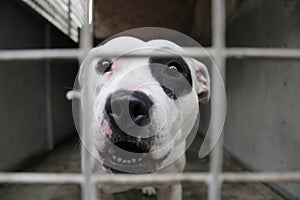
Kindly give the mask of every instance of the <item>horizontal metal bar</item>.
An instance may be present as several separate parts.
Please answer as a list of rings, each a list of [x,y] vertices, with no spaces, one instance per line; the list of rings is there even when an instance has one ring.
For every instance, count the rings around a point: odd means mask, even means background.
[[[229,173],[223,173],[221,176],[221,180],[225,182],[300,182],[300,172],[261,172],[237,173],[231,172]]]
[[[67,183],[79,184],[82,182],[83,178],[84,177],[80,174],[70,173],[18,173],[6,173],[2,172],[1,174],[0,172],[0,183],[12,183],[33,184],[69,184]]]
[[[0,60],[4,61],[23,60],[30,60],[49,59],[77,59],[83,55],[84,55],[84,51],[77,49],[37,49],[35,50],[1,50],[0,53]]]
[[[128,174],[116,175],[107,174],[99,175],[93,175],[91,180],[97,183],[112,184],[151,184],[149,183],[158,184],[180,182],[201,182],[208,183],[211,178],[211,173],[202,173],[204,172],[197,173],[186,173],[164,174],[129,175]],[[38,183],[43,184],[60,184],[77,183],[79,184],[83,182],[83,175],[74,173],[8,173],[2,172],[0,175],[0,183],[19,183],[34,184]],[[256,173],[239,172],[237,173],[231,172],[220,173],[220,180],[224,182],[300,182],[300,172],[254,172]]]
[[[8,61],[13,60],[27,60],[50,59],[76,59],[84,54],[83,50],[77,49],[37,49],[35,50],[0,50],[0,60]],[[269,48],[228,48],[223,51],[226,57],[247,58],[257,57],[258,58],[300,58],[300,49],[291,49]],[[199,57],[208,57],[213,56],[215,52],[213,48],[205,48],[185,47],[182,56]],[[130,56],[166,56],[170,54],[159,52],[150,52],[148,53],[139,52],[135,53],[131,53]],[[125,53],[120,51],[116,50],[111,53],[99,53],[95,52],[94,55],[97,56],[109,57],[118,56]]]
[[[177,182],[199,182],[208,183],[209,179],[210,179],[211,175],[210,173],[177,173],[173,174],[157,174],[135,175],[108,175],[94,176],[92,177],[93,181],[97,183],[114,184],[130,184],[134,185],[141,184],[165,184]]]
[[[48,59],[76,59],[81,56],[84,55],[84,51],[79,49],[37,49],[35,50],[0,50],[0,60],[6,60],[4,61],[15,60],[27,60]],[[194,48],[186,48],[187,52],[185,52],[181,55],[185,56],[206,57],[210,56],[212,50],[207,48],[205,52],[204,49]],[[159,52],[151,52],[147,53],[143,52],[138,52],[136,53],[131,53],[130,56],[136,56],[140,57],[145,56],[166,56],[170,54]],[[111,57],[115,56],[119,56],[125,53],[122,51],[114,50],[114,52],[108,53],[101,53],[95,52],[97,51],[92,52],[93,56]]]
[[[300,49],[277,48],[276,48],[227,48],[225,51],[225,56],[227,57],[246,58],[254,58],[252,57],[259,58],[300,58]]]
[[[180,174],[172,174],[140,175],[109,175],[93,176],[93,180],[97,183],[114,184],[134,184],[132,185],[141,184],[159,184],[179,182],[198,182],[209,183],[212,177],[212,173],[182,173]],[[225,182],[300,182],[300,172],[295,172],[275,173],[277,172],[269,173],[260,172],[258,173],[221,173],[219,177],[220,177],[220,181]]]

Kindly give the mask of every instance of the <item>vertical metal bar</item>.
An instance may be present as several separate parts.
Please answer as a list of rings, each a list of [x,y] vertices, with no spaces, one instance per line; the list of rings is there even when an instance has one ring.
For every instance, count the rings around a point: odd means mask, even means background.
[[[90,146],[91,142],[90,134],[91,130],[91,125],[90,127],[92,108],[91,101],[90,80],[89,67],[84,67],[83,72],[85,75],[83,82],[84,89],[82,89],[83,94],[81,99],[82,103],[81,124],[81,130],[82,138],[84,146],[82,146],[82,163],[85,163],[82,167],[84,178],[82,185],[82,200],[90,200],[94,199],[95,195],[95,186],[91,180],[92,171],[91,158],[88,151],[85,147],[86,146]],[[90,31],[90,24],[88,23],[89,9],[90,0],[86,0],[85,3],[85,19],[84,24],[81,30],[80,47],[84,52],[84,57],[79,59],[80,64],[83,59],[88,53],[92,46],[92,34]]]
[[[46,92],[46,117],[47,137],[47,141],[48,149],[53,149],[54,145],[53,138],[52,119],[52,108],[51,89],[51,75],[50,60],[48,59],[46,59],[46,67],[45,71],[46,77],[45,75],[46,84],[45,82]],[[47,24],[46,27],[46,36],[45,47],[48,49],[50,46],[50,39],[51,41],[50,34],[51,28],[49,24]]]
[[[213,47],[215,51],[214,58],[215,65],[212,71],[212,92],[211,107],[213,115],[216,116],[211,123],[212,131],[212,141],[215,141],[219,135],[218,130],[222,121],[219,116],[218,112],[224,108],[226,100],[223,97],[222,92],[223,87],[221,78],[221,76],[225,83],[225,59],[224,55],[225,43],[225,0],[212,0],[212,19]],[[211,179],[209,184],[208,197],[209,200],[221,200],[221,188],[222,184],[220,174],[222,170],[223,152],[223,139],[222,135],[221,135],[211,154],[210,165]]]
[[[93,23],[93,0],[90,0],[89,9],[88,7],[89,10],[88,23],[91,24]],[[93,29],[93,26],[92,27]]]

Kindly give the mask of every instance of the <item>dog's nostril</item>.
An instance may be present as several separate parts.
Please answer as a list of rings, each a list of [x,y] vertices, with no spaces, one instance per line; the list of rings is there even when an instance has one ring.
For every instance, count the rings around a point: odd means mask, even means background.
[[[121,101],[117,99],[112,100],[111,95],[107,100],[105,107],[105,110],[107,114],[110,118],[115,119],[113,120],[119,119],[122,114],[122,101]]]
[[[152,105],[153,104],[150,104],[143,99],[138,99],[134,98],[136,99],[131,99],[129,105],[129,109],[130,115],[132,119],[136,124],[140,126],[144,126],[150,123],[150,119],[149,112]]]
[[[140,115],[148,115],[149,110],[147,110],[145,105],[144,105],[142,101],[135,100],[131,100],[130,103],[130,111],[132,116],[135,117],[139,116]]]
[[[150,110],[153,104],[149,97],[145,94],[143,92],[135,91],[131,96],[130,102],[129,105],[129,109],[130,115],[132,119],[137,125],[141,126],[145,126],[150,123],[151,119],[150,118]]]

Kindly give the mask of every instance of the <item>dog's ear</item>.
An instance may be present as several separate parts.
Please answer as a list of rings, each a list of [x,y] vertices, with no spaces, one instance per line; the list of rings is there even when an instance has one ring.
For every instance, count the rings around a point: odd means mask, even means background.
[[[206,103],[209,101],[210,97],[210,79],[209,74],[207,68],[204,64],[200,62],[195,59],[190,59],[191,61],[192,66],[195,71],[195,88],[198,95],[198,100],[202,103]]]

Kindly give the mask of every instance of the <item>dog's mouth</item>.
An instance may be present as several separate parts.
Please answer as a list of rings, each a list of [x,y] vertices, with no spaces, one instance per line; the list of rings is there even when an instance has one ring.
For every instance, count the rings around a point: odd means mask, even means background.
[[[146,153],[144,149],[140,146],[134,143],[126,141],[120,141],[122,142],[117,142],[113,144],[107,145],[106,146],[103,151],[98,151],[104,166],[107,171],[114,173],[125,173],[136,174],[153,173],[158,170],[164,160],[169,156],[170,152],[158,159],[154,159],[151,155],[151,153]]]

